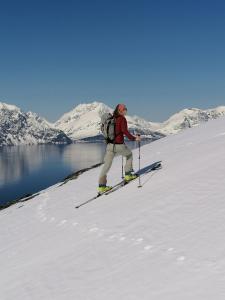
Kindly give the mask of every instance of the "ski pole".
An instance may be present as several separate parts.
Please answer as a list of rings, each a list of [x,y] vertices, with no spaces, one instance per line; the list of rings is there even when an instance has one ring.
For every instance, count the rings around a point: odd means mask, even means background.
[[[142,187],[141,182],[140,172],[141,164],[140,166],[141,154],[141,149],[140,151],[141,146],[141,142],[139,141],[138,141],[139,155],[138,160],[139,158],[139,185],[138,186],[139,188]],[[138,136],[140,136],[139,134]]]
[[[122,177],[120,178],[124,179],[124,169],[123,164],[124,166],[123,161],[123,155],[122,158]]]

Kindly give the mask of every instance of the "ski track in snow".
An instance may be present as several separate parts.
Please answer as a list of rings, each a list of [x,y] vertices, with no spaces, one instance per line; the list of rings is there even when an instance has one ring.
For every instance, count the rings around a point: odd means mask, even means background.
[[[63,219],[57,219],[53,216],[48,216],[46,211],[47,207],[47,203],[49,199],[48,193],[41,194],[39,202],[37,210],[37,217],[41,223],[45,222],[54,223],[56,227],[60,227],[63,229],[73,228],[79,231],[83,234],[91,235],[97,238],[101,238],[104,242],[109,243],[116,243],[120,244],[122,248],[127,248],[128,251],[131,247],[136,248],[136,252],[137,252],[141,255],[150,255],[163,256],[170,260],[174,261],[177,265],[182,266],[185,264],[189,264],[197,271],[203,268],[209,268],[212,272],[221,271],[222,266],[217,264],[214,260],[204,260],[200,261],[188,258],[186,254],[172,247],[166,248],[162,246],[153,244],[149,241],[144,239],[140,233],[140,235],[136,234],[135,237],[127,236],[121,232],[111,232],[99,227],[95,224],[88,227],[73,220]],[[225,260],[224,262],[224,268],[225,266]]]
[[[42,222],[44,222],[48,219],[46,215],[46,209],[48,198],[48,194],[46,193],[44,193],[40,195],[39,203],[40,202],[38,205],[37,214],[38,219]]]
[[[73,221],[69,221],[66,219],[57,219],[52,216],[47,216],[46,210],[48,198],[49,198],[47,192],[41,195],[40,203],[37,210],[37,216],[40,222],[47,222],[52,223],[54,222],[57,227],[64,227],[68,226],[75,227],[83,233],[95,234],[95,236],[103,238],[107,242],[126,242],[126,247],[137,246],[141,246],[137,248],[143,253],[148,251],[152,251],[154,252],[159,251],[159,249],[145,242],[144,238],[140,237],[132,238],[134,237],[128,237],[121,233],[120,232],[111,234],[111,233],[104,230],[94,225],[88,228],[86,228],[78,223]],[[180,261],[185,260],[185,256],[178,256],[175,260]],[[165,253],[168,252],[174,252],[174,248],[171,248],[164,250]],[[162,248],[159,252],[163,252]]]

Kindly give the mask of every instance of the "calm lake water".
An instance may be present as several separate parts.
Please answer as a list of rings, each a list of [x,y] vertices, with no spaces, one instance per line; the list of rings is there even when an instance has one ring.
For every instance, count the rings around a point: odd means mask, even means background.
[[[64,145],[46,145],[24,146],[20,146],[0,147],[0,204],[5,204],[11,201],[19,198],[27,194],[32,194],[63,180],[64,178],[72,173],[84,168],[89,167],[102,161],[105,153],[105,143],[76,143],[78,144]],[[129,147],[133,148],[137,147],[137,143],[133,142],[128,142]]]

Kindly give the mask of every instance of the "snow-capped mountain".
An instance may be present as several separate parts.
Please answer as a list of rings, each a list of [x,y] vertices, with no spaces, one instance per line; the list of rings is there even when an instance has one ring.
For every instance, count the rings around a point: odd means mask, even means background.
[[[9,105],[5,103],[0,103],[0,146],[7,145],[31,144],[54,143],[69,143],[72,141],[66,135],[65,133],[57,129],[51,124],[43,118],[32,112],[28,112],[26,113],[22,111],[17,107],[13,105]]]
[[[172,134],[176,133],[184,129],[193,127],[197,126],[202,123],[210,120],[219,118],[220,117],[225,115],[225,106],[221,106],[214,109],[211,109],[203,110],[195,108],[185,109],[177,113],[172,116],[166,121],[160,124],[159,125],[158,130],[165,135]]]
[[[113,109],[103,103],[99,102],[94,102],[87,104],[81,104],[77,106],[71,111],[65,114],[55,123],[55,127],[64,131],[70,138],[74,140],[87,139],[93,138],[94,139],[101,137],[100,125],[101,121],[101,117],[104,113],[108,112],[112,113]],[[163,137],[165,135],[158,133],[156,129],[160,127],[157,123],[153,123],[145,120],[136,116],[132,117],[131,116],[127,116],[129,130],[143,135],[149,138],[156,139]]]
[[[80,104],[71,111],[65,114],[55,123],[55,127],[65,132],[71,139],[75,140],[93,137],[100,135],[100,120],[102,115],[107,112],[112,112],[112,109],[102,103],[94,102],[87,104]]]

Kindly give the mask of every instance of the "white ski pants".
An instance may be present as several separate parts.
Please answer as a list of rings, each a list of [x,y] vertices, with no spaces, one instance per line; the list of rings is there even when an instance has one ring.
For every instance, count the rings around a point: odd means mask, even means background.
[[[127,145],[123,144],[107,144],[106,151],[104,159],[104,164],[101,171],[99,178],[99,184],[102,185],[106,185],[107,181],[107,174],[112,165],[113,159],[116,155],[121,155],[125,157],[126,157],[125,172],[126,173],[131,172],[133,169],[133,164],[132,166],[133,161],[133,157],[132,152]]]

